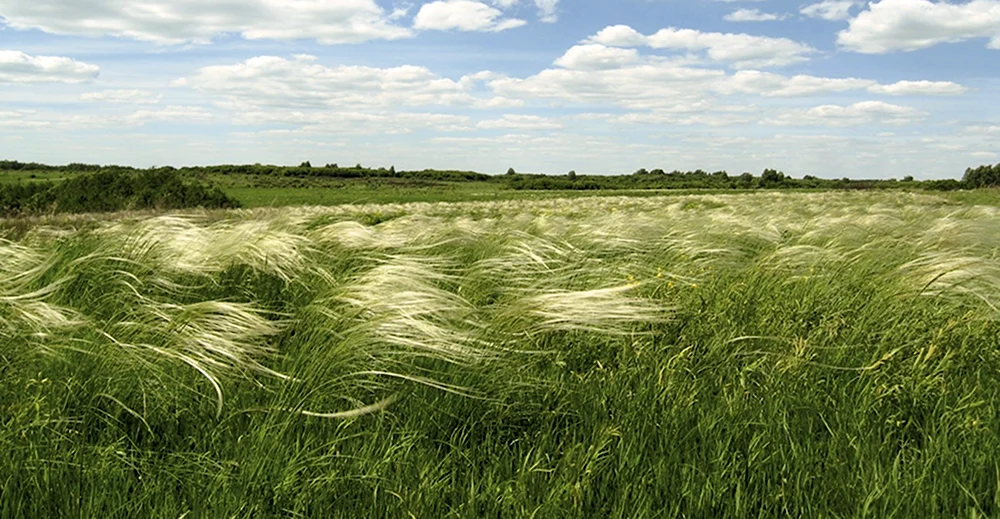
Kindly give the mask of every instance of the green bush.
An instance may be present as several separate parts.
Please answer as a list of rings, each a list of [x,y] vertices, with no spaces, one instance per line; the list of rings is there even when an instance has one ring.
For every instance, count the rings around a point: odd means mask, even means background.
[[[62,212],[77,213],[148,209],[176,209],[192,207],[219,208],[235,208],[240,204],[217,188],[198,181],[183,179],[176,171],[168,170],[131,172],[125,171],[103,170],[72,178],[57,184],[49,183],[16,184],[0,186],[0,212],[5,216]]]

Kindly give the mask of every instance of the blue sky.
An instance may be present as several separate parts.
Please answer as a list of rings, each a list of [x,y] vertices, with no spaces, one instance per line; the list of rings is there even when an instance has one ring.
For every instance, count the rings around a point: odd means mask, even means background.
[[[399,169],[450,168],[502,173],[509,167],[526,172],[628,173],[640,168],[728,170],[731,174],[774,167],[794,176],[947,178],[960,176],[966,167],[1000,160],[1000,0],[806,0],[713,1],[709,0],[445,0],[400,2],[373,0],[0,0],[0,157],[27,161],[113,163],[141,166],[237,163],[395,165]]]

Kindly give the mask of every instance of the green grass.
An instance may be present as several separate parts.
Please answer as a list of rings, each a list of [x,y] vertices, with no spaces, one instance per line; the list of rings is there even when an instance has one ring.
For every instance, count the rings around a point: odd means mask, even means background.
[[[361,182],[346,182],[339,185],[332,186],[300,187],[230,187],[224,188],[227,194],[237,199],[247,207],[277,207],[301,205],[318,205],[325,206],[346,204],[397,203],[420,202],[448,202],[501,199],[505,197],[500,187],[495,184],[474,182],[459,184],[446,184],[430,186],[415,186],[389,187],[378,185],[367,185]]]
[[[756,194],[485,201],[450,204],[408,203],[40,220],[0,246],[0,516],[6,517],[988,517],[1000,515],[1000,321],[1000,210],[947,197],[897,193],[760,193]]]
[[[56,171],[52,172],[40,171],[4,171],[0,173],[0,184],[24,182],[39,182],[48,181],[57,182],[71,178],[76,175],[68,172]]]

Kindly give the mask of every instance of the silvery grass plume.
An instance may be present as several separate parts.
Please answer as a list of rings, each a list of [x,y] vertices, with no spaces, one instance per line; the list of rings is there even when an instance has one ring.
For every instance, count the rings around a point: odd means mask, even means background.
[[[620,286],[582,291],[558,290],[548,290],[537,294],[527,295],[511,303],[509,309],[511,320],[523,322],[522,331],[529,334],[556,331],[582,331],[603,334],[619,334],[635,332],[639,325],[668,321],[671,310],[650,300],[629,295],[635,290],[635,286]]]
[[[52,266],[51,261],[34,249],[4,240],[0,240],[0,324],[2,328],[0,336],[31,336],[37,338],[47,337],[52,331],[63,329],[81,324],[81,318],[76,312],[45,302],[46,298],[59,289],[70,278],[64,277],[48,283],[40,288],[33,288],[49,270]]]
[[[218,221],[207,225],[189,217],[169,215],[147,219],[131,225],[119,224],[105,230],[105,234],[117,243],[125,258],[141,258],[145,261],[157,261],[156,267],[162,270],[202,275],[214,273],[234,265],[246,265],[257,271],[264,272],[289,281],[307,268],[305,253],[311,249],[311,242],[303,236],[282,227],[281,222],[272,220]]]
[[[311,236],[319,243],[333,244],[346,249],[371,250],[389,248],[399,248],[407,244],[405,237],[395,236],[386,236],[379,233],[374,227],[362,224],[356,221],[348,220],[326,225],[311,232]]]
[[[1000,267],[995,260],[969,255],[961,255],[955,252],[930,251],[921,254],[915,259],[902,265],[900,269],[908,285],[920,295],[941,296],[971,295],[985,303],[995,312],[1000,312]]]
[[[331,301],[346,305],[351,313],[348,317],[353,323],[348,334],[361,342],[362,346],[370,355],[395,357],[424,356],[456,363],[465,363],[490,357],[492,353],[482,348],[477,333],[484,327],[475,318],[475,310],[469,302],[441,286],[457,283],[458,277],[444,272],[452,266],[440,258],[412,256],[390,256],[382,259],[382,263],[363,273],[350,283]],[[329,317],[344,318],[331,308],[326,311]]]
[[[937,218],[921,233],[915,238],[915,244],[925,250],[953,250],[957,249],[978,250],[986,254],[992,254],[998,244],[996,239],[1000,237],[1000,208],[977,206],[956,211],[952,211],[945,215]]]
[[[166,303],[144,298],[142,302],[131,309],[128,320],[108,324],[102,333],[116,345],[138,353],[152,353],[161,358],[183,363],[198,371],[212,385],[217,397],[217,413],[221,413],[223,402],[222,377],[231,374],[246,376],[259,374],[281,378],[288,378],[261,363],[276,352],[268,343],[268,339],[281,331],[280,325],[268,320],[262,311],[248,304],[211,301],[183,304]]]
[[[507,242],[501,253],[497,256],[479,261],[472,268],[472,276],[502,283],[504,288],[531,287],[548,284],[559,284],[575,276],[583,276],[594,273],[583,268],[588,259],[584,251],[565,241],[554,241],[515,230],[502,239]]]
[[[447,243],[472,233],[468,226],[458,227],[453,221],[439,217],[432,217],[418,214],[398,217],[375,225],[367,225],[351,220],[332,223],[311,231],[310,237],[320,243],[336,245],[345,249],[362,250],[387,250],[394,249],[431,247]]]

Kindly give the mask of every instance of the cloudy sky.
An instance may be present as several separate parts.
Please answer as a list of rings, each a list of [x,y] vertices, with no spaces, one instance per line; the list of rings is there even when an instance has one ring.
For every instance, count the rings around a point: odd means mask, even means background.
[[[510,167],[527,172],[627,173],[639,168],[727,170],[732,173],[775,167],[793,176],[958,178],[967,166],[1000,162],[1000,0],[825,0],[813,3],[779,0],[99,0],[0,0],[0,158],[51,163],[82,162],[144,166],[239,163],[396,165],[400,169],[449,168],[501,173]]]

